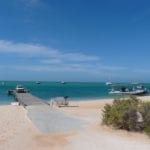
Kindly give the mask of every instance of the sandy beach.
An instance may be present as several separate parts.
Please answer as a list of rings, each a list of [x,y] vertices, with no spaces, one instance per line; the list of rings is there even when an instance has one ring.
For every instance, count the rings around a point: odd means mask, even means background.
[[[52,108],[67,115],[72,118],[81,120],[86,122],[86,126],[79,130],[49,133],[44,133],[38,129],[36,125],[30,119],[28,116],[28,110],[21,106],[0,106],[0,150],[26,150],[24,149],[33,150],[50,150],[48,149],[55,150],[78,150],[82,149],[91,150],[121,150],[119,149],[128,150],[146,150],[150,149],[150,141],[149,137],[142,133],[133,133],[125,131],[119,130],[115,130],[105,126],[101,125],[102,116],[102,112],[103,108],[106,103],[112,103],[112,99],[108,100],[97,100],[74,102],[70,102],[70,107]],[[150,100],[150,96],[145,96],[147,97],[142,97],[143,100]]]

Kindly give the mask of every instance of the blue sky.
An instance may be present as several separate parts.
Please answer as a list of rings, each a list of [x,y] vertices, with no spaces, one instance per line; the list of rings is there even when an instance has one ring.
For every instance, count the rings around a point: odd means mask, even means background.
[[[72,81],[106,81],[110,79],[114,81],[150,82],[150,21],[150,1],[134,0],[108,0],[104,1],[98,0],[12,0],[1,0],[0,3],[0,80],[44,80],[57,81],[61,80]]]

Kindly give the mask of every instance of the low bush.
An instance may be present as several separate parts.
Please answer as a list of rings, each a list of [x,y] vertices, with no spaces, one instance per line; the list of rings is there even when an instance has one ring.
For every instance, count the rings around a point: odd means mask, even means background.
[[[150,135],[150,102],[143,102],[138,99],[135,97],[132,96],[127,99],[124,99],[114,100],[112,105],[108,104],[105,105],[103,112],[103,124],[105,124],[113,127],[119,129],[124,129],[130,131],[144,131],[148,134]]]

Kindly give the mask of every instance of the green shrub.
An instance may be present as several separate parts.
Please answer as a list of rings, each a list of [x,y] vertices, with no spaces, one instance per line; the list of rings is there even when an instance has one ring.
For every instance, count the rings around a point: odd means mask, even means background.
[[[144,122],[145,126],[150,125],[150,102],[144,102],[141,107],[141,110],[140,110],[143,116],[144,120]]]
[[[149,136],[150,136],[150,126],[148,126],[144,128],[144,132]]]
[[[141,107],[141,110],[140,110],[142,114],[144,122],[143,121],[144,126],[144,130],[150,137],[150,102],[144,102]]]
[[[127,99],[119,100],[114,100],[113,104],[111,105],[105,105],[103,113],[103,123],[107,125],[110,125],[118,129],[125,129],[131,131],[141,131],[143,128],[143,122],[138,122],[138,115],[140,108],[141,104],[142,104],[140,100],[135,97],[131,97]]]

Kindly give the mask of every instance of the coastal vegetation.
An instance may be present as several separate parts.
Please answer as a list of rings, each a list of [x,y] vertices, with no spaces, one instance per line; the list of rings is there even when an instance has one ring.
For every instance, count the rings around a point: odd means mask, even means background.
[[[102,119],[103,124],[114,127],[114,128],[119,129],[124,129],[130,131],[144,132],[150,136],[150,102],[144,102],[133,96],[130,97],[126,99],[120,99],[114,100],[112,104],[107,104],[104,106],[103,115],[103,121]]]

